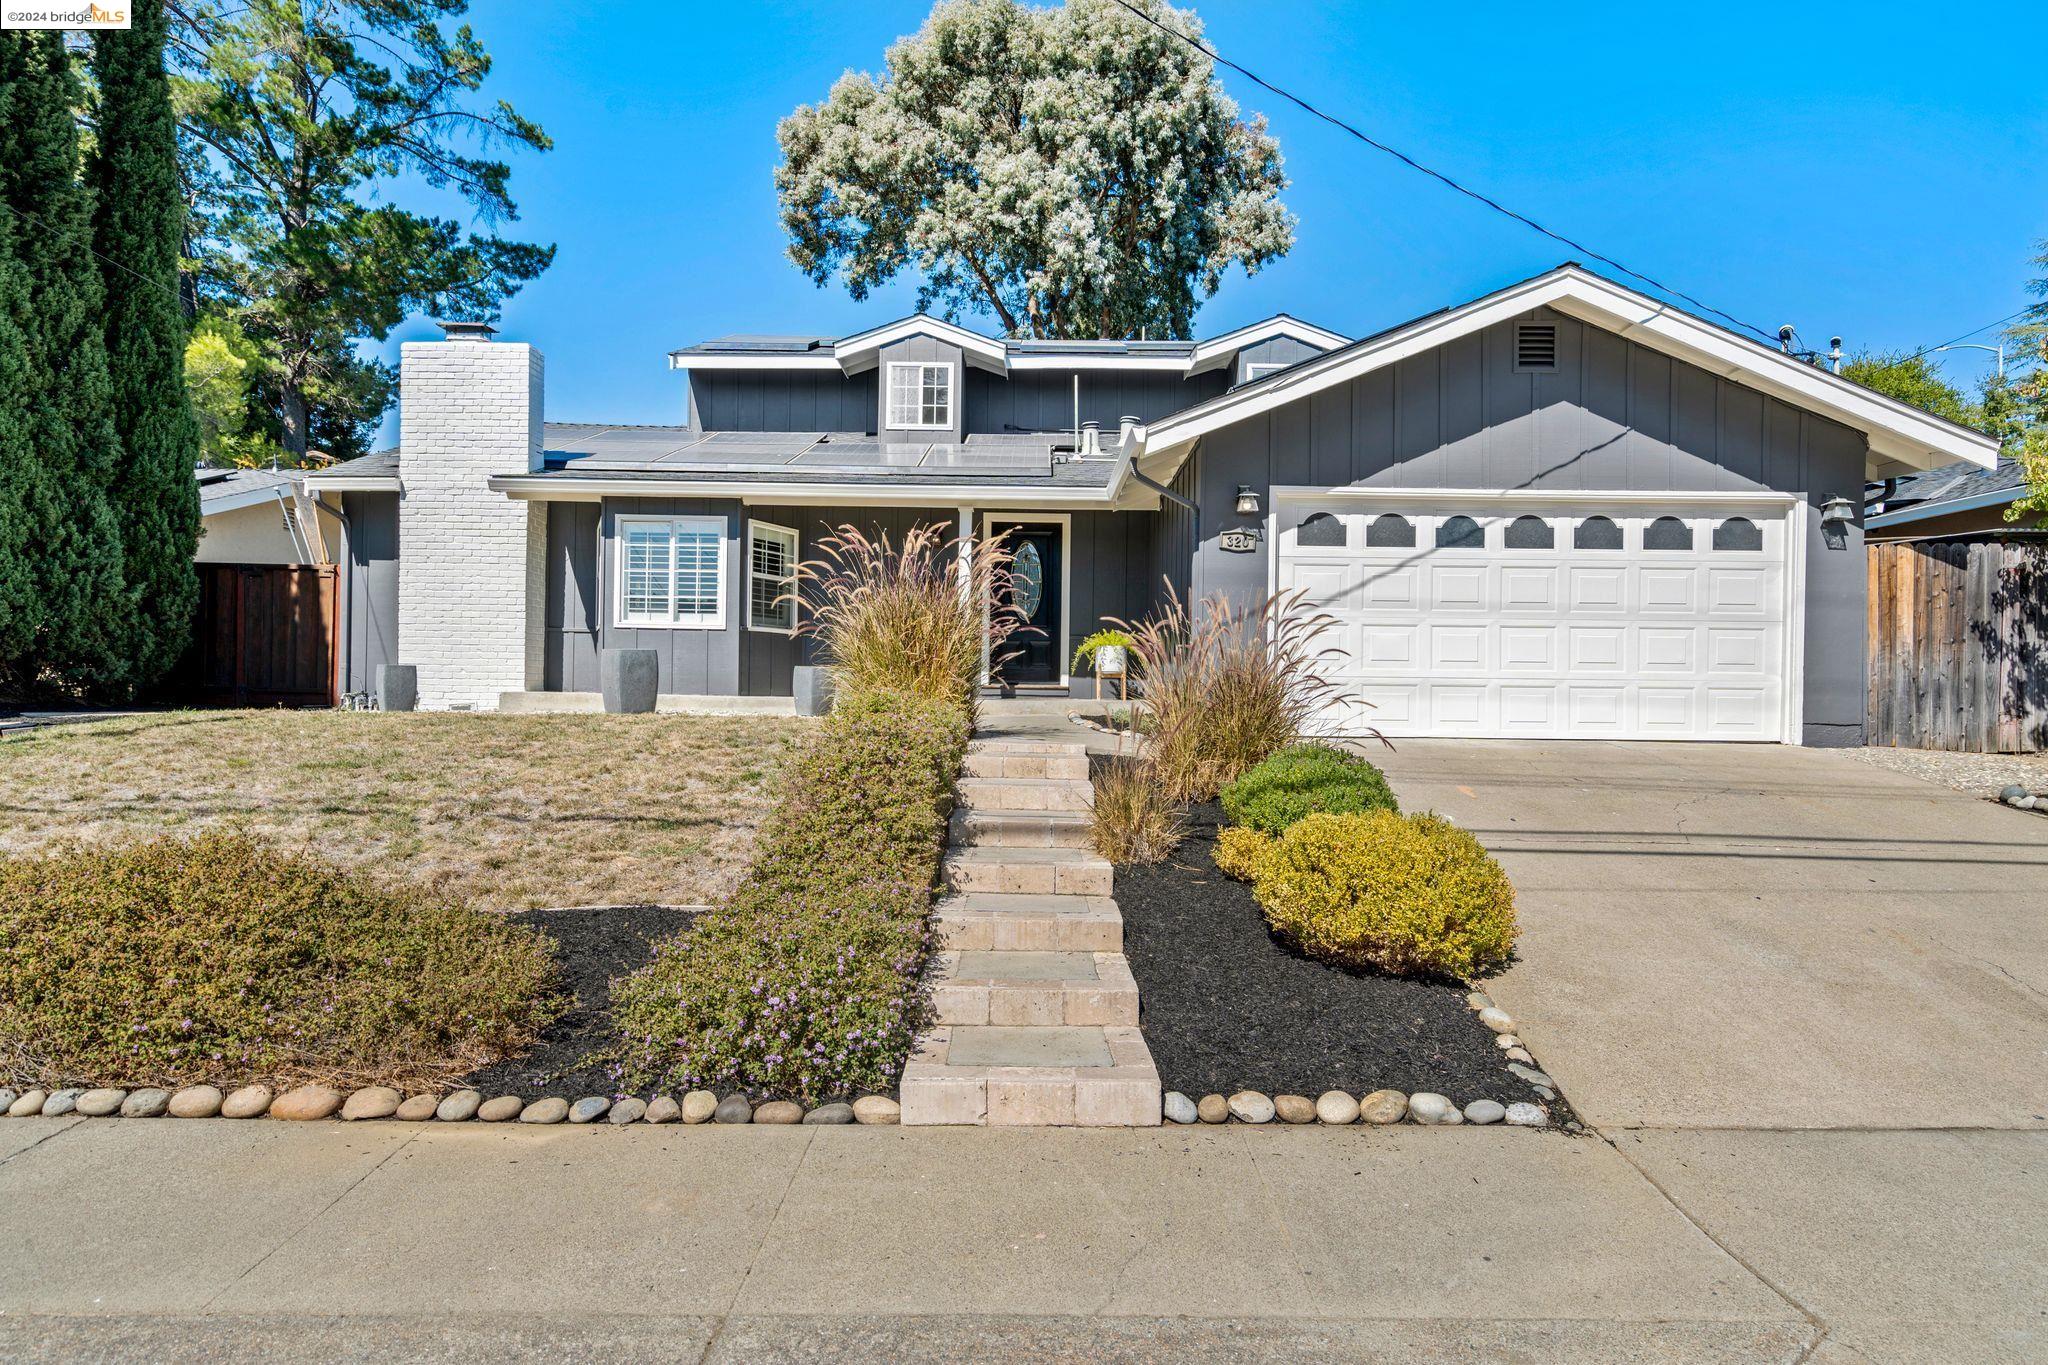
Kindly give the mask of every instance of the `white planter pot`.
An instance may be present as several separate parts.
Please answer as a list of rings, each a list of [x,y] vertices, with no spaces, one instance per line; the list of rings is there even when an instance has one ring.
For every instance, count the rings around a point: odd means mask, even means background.
[[[1106,645],[1098,648],[1094,656],[1095,673],[1099,676],[1120,676],[1126,674],[1127,662],[1127,647],[1119,645]]]

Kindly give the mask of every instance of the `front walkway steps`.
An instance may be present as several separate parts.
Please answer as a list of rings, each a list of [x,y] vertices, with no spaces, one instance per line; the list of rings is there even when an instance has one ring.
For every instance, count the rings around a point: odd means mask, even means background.
[[[1092,797],[1084,745],[1057,741],[977,740],[970,745],[943,871],[950,893],[937,906],[935,921],[940,948],[930,965],[935,1024],[916,1044],[902,1080],[902,1122],[907,1125],[1154,1126],[1160,1123],[1162,1086],[1138,1027],[1139,993],[1122,950],[1122,920],[1113,899],[1111,866],[1088,850],[1088,808]]]

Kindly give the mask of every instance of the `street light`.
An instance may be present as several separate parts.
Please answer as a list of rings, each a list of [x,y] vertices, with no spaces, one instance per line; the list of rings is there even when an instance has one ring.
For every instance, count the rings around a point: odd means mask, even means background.
[[[1996,355],[1996,371],[2001,382],[2005,379],[2005,353],[2003,342],[1995,346],[1979,343],[1953,343],[1932,348],[1933,352],[1939,352],[1957,349],[1980,349]]]

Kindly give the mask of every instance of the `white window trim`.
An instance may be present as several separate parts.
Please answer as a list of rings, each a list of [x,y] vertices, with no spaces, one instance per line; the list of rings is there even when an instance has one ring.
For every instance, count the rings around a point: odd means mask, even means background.
[[[725,606],[728,593],[726,518],[719,516],[689,515],[676,516],[619,515],[614,522],[613,624],[620,629],[675,629],[716,631],[725,629]],[[671,615],[667,620],[629,616],[626,608],[627,530],[635,526],[660,526],[668,529],[671,539],[670,594],[673,611],[673,542],[677,530],[711,530],[718,539],[716,609],[709,614]]]
[[[798,531],[791,527],[750,519],[745,554],[747,627],[749,631],[790,636],[795,634],[800,615],[801,600],[793,597],[791,605],[791,624],[787,627],[757,624],[753,608],[753,585],[757,579],[772,579],[779,584],[779,591],[793,591],[796,583],[794,571],[800,556],[800,537]],[[763,533],[787,538],[791,576],[777,579],[754,569],[753,544]]]
[[[1280,362],[1267,361],[1263,362],[1245,362],[1245,383],[1251,383],[1271,373],[1290,368],[1295,362]]]
[[[887,363],[883,393],[884,413],[889,430],[952,430],[958,402],[958,367],[950,362],[914,361],[892,361]],[[940,369],[947,373],[946,420],[941,422],[914,421],[899,423],[895,421],[896,410],[893,398],[898,371],[911,370],[919,372],[915,385],[919,395],[913,407],[922,412],[923,373],[927,369]]]

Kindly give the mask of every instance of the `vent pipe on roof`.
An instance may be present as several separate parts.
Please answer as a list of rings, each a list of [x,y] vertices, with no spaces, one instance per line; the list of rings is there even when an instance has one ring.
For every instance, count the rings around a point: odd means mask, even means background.
[[[1139,420],[1135,415],[1125,414],[1119,418],[1119,450],[1127,450],[1132,440],[1133,429],[1139,424]]]
[[[1078,456],[1083,459],[1099,458],[1101,454],[1100,439],[1100,426],[1098,422],[1091,420],[1081,424]]]

